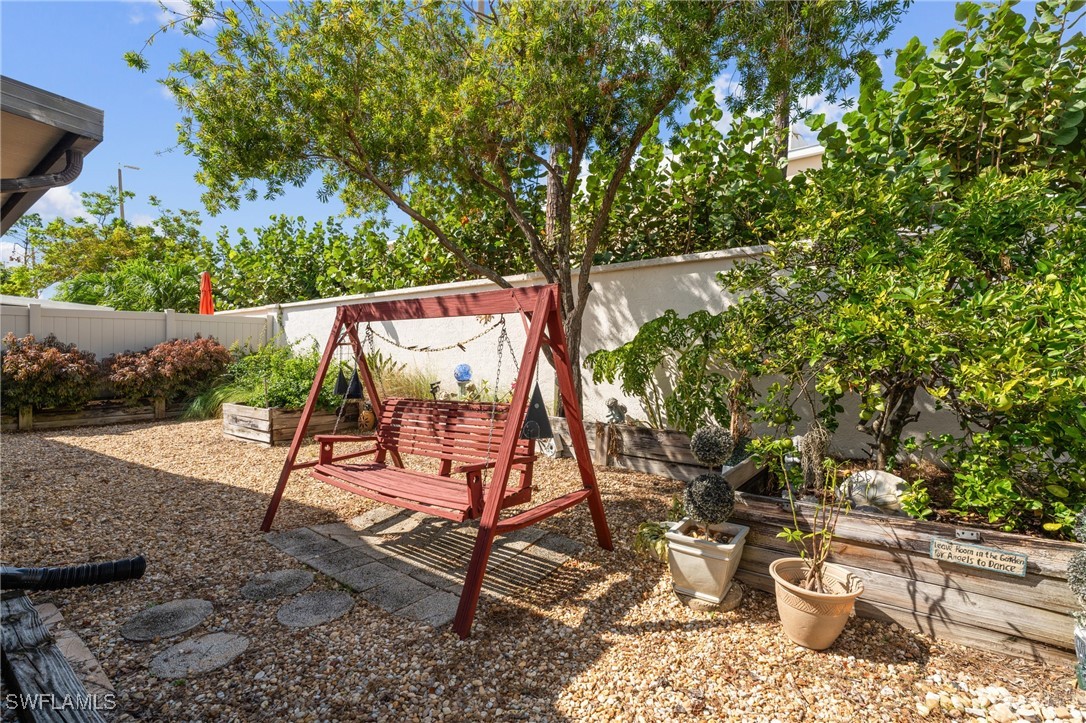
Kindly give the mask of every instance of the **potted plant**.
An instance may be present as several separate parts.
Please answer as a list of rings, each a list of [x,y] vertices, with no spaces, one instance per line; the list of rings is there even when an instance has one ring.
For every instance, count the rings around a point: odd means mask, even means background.
[[[738,566],[748,528],[727,522],[734,507],[734,491],[726,478],[718,472],[712,471],[696,477],[685,485],[684,500],[687,516],[665,534],[668,544],[668,560],[675,592],[709,603],[720,604],[730,591],[733,576]],[[731,433],[719,427],[706,427],[696,431],[691,439],[691,449],[699,461],[711,467],[719,467],[731,455],[734,443]]]
[[[1068,565],[1067,573],[1069,587],[1078,600],[1084,610],[1074,613],[1075,622],[1074,643],[1077,657],[1076,674],[1079,690],[1086,691],[1086,550],[1080,550],[1073,555]],[[1077,541],[1086,543],[1086,510],[1082,510],[1076,519],[1073,531]]]
[[[863,592],[863,582],[843,568],[828,562],[837,521],[847,502],[836,490],[836,468],[826,455],[830,433],[819,423],[814,421],[799,446],[804,488],[818,496],[809,532],[802,531],[798,521],[796,491],[785,474],[785,482],[793,517],[794,527],[785,529],[777,535],[795,544],[800,557],[778,559],[770,565],[770,573],[775,583],[775,593],[778,611],[786,635],[799,645],[820,651],[833,644],[844,628],[853,610],[856,598]]]
[[[666,521],[648,521],[640,523],[634,539],[633,548],[635,552],[649,557],[659,562],[666,562],[668,555],[668,545],[666,533],[679,523],[685,515],[685,509],[681,496],[674,496]]]

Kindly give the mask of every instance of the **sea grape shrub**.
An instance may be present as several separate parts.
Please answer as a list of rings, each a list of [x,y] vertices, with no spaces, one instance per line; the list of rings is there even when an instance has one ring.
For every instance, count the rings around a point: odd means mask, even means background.
[[[687,484],[684,490],[684,502],[688,513],[706,525],[721,524],[729,519],[733,511],[735,498],[734,491],[725,477],[717,473],[706,473],[696,477]]]
[[[20,338],[9,332],[4,338],[0,364],[2,381],[0,398],[5,409],[10,412],[21,406],[40,408],[82,408],[95,394],[99,370],[93,353],[79,350],[74,344],[63,344],[53,334],[38,342],[32,334]]]
[[[177,339],[161,343],[143,352],[129,352],[109,358],[105,363],[109,381],[113,384],[115,392],[132,405],[146,398],[165,398],[171,400],[193,395],[222,374],[232,361],[230,352],[214,339],[197,337],[193,339]]]

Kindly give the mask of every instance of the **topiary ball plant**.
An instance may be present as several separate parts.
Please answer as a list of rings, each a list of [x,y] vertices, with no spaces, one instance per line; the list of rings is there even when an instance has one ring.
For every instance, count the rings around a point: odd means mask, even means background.
[[[1086,607],[1086,550],[1080,550],[1073,555],[1068,563],[1067,574],[1068,585],[1073,593],[1078,599],[1080,604]]]
[[[690,440],[691,451],[700,462],[711,467],[720,467],[729,459],[735,446],[733,437],[728,430],[718,426],[707,426],[696,430]]]
[[[1072,530],[1074,538],[1079,542],[1086,543],[1086,509],[1083,509],[1076,517]]]
[[[726,522],[730,517],[734,507],[735,498],[734,491],[726,479],[721,474],[710,472],[696,477],[687,484],[684,491],[684,501],[687,512],[707,526]]]

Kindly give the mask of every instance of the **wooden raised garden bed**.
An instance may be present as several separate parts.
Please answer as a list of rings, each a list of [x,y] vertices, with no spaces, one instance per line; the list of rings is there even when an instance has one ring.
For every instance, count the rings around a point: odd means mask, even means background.
[[[616,467],[687,481],[707,472],[706,466],[697,461],[690,450],[689,436],[681,432],[620,424],[600,423],[586,423],[585,430],[594,465]],[[561,446],[569,447],[569,437],[568,426],[564,418],[551,417],[552,427]],[[737,485],[750,478],[756,471],[751,461],[747,460],[736,466],[741,468],[729,476]]]
[[[1080,544],[853,511],[839,520],[831,560],[863,579],[865,589],[856,606],[858,616],[899,623],[903,627],[979,649],[1061,664],[1074,661],[1072,611],[1079,609],[1067,585],[1067,563]],[[737,578],[754,588],[773,594],[773,581],[768,572],[769,563],[780,557],[795,557],[795,547],[776,536],[783,526],[794,526],[787,500],[739,491],[732,521],[750,527]],[[971,561],[1003,567],[1006,572],[975,568],[966,564],[933,559],[933,539],[938,545],[937,557],[947,557],[947,548],[959,559],[966,553],[974,555]],[[814,511],[814,504],[800,502],[802,527]],[[979,540],[955,540],[956,530],[979,533]],[[1009,572],[1021,562],[1017,555],[1026,556],[1024,577]]]
[[[301,410],[288,410],[276,408],[263,408],[227,403],[222,408],[224,435],[231,438],[273,446],[290,443],[301,418]],[[309,424],[308,431],[310,435],[331,433],[336,430],[337,413],[316,410]],[[352,403],[347,405],[339,422],[338,432],[355,432],[358,427],[358,406]]]
[[[56,429],[70,427],[111,425],[153,421],[179,417],[185,408],[185,404],[166,404],[164,399],[141,405],[131,406],[119,401],[100,401],[91,401],[85,408],[77,410],[67,409],[36,410],[26,407],[19,410],[17,414],[0,414],[0,430],[6,432]]]
[[[856,605],[857,616],[895,622],[903,627],[978,649],[1061,664],[1074,662],[1074,623],[1071,613],[1079,608],[1067,584],[1067,565],[1073,553],[1083,545],[973,528],[853,511],[839,519],[831,560],[862,578],[866,590]],[[752,469],[753,474],[729,475],[740,489],[731,521],[750,528],[736,578],[754,588],[773,594],[774,586],[768,568],[775,559],[796,556],[796,548],[776,535],[793,521],[788,500],[763,495],[765,474]],[[595,465],[620,467],[685,481],[705,471],[690,454],[686,435],[623,425],[587,424],[586,430]],[[944,560],[948,548],[954,558],[972,552],[973,562],[1006,567],[1002,572]],[[569,439],[565,420],[551,418],[559,442]],[[815,505],[799,502],[801,527],[811,518]],[[979,540],[955,539],[958,530],[976,534]],[[1010,573],[1025,555],[1024,577]],[[939,549],[933,552],[933,539]]]

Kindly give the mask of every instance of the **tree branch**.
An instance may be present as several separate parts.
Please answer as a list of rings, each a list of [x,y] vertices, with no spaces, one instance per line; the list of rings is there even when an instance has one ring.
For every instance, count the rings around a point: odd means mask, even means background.
[[[495,169],[502,181],[504,187],[500,188],[485,179],[477,170],[468,168],[473,178],[490,188],[503,199],[525,237],[529,242],[530,253],[537,266],[549,283],[558,283],[558,274],[551,261],[547,256],[545,248],[537,230],[534,225],[523,213],[517,203],[516,198],[512,185],[512,178],[502,162],[496,159],[493,163]]]
[[[502,275],[490,268],[474,261],[461,247],[448,237],[436,222],[413,207],[387,183],[378,178],[372,171],[368,164],[360,167],[346,158],[340,158],[339,162],[357,175],[373,184],[402,211],[433,233],[441,245],[454,255],[467,269],[492,281],[502,288],[513,288]],[[359,159],[365,163],[365,156],[350,125],[345,123],[346,132]]]

